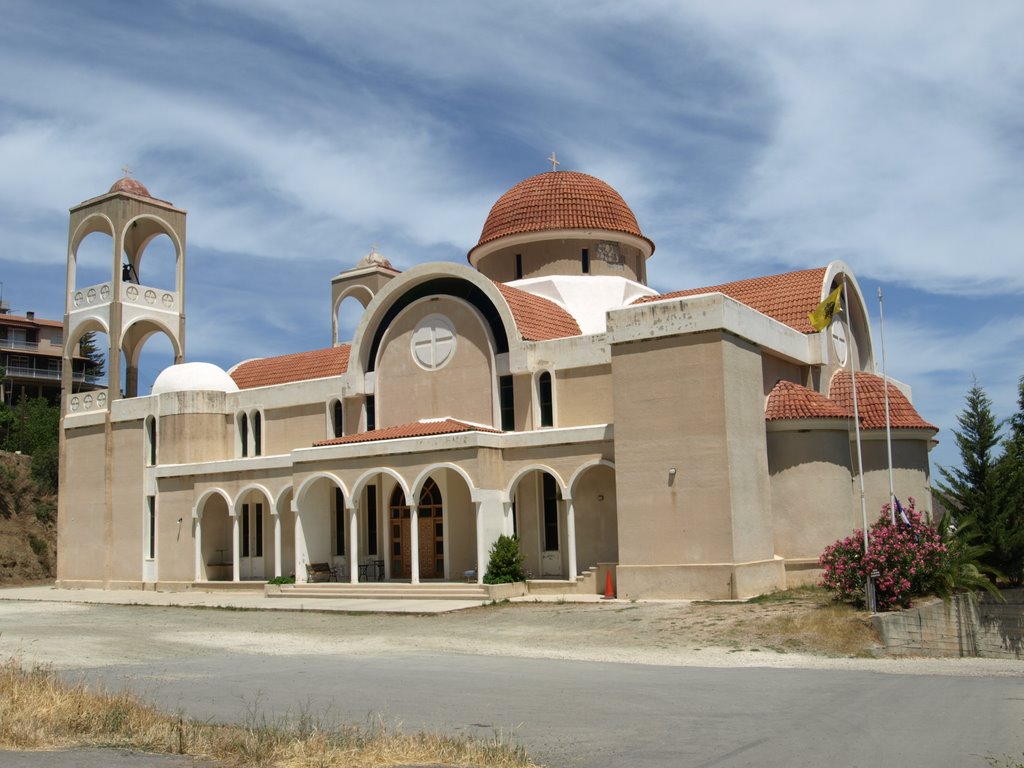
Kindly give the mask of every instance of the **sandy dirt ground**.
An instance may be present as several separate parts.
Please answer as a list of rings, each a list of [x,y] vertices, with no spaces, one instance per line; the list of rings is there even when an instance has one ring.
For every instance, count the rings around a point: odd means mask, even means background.
[[[162,658],[215,655],[228,648],[255,656],[329,654],[376,656],[400,653],[433,653],[566,659],[677,666],[750,666],[855,669],[907,674],[1024,675],[1024,662],[986,659],[896,659],[872,657],[876,644],[863,616],[839,624],[839,632],[858,633],[852,643],[857,655],[829,653],[812,643],[815,633],[801,629],[800,619],[823,609],[820,597],[753,604],[665,602],[538,603],[503,604],[432,615],[373,614],[263,611],[5,601],[0,593],[0,658],[17,657],[26,663],[43,662],[62,668],[86,668],[128,663],[155,662]]]

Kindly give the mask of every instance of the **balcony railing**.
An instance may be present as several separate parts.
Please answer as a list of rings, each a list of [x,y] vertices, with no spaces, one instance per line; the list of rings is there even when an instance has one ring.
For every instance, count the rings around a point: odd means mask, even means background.
[[[61,371],[58,369],[41,369],[19,366],[8,366],[6,369],[7,376],[11,378],[21,378],[55,380],[59,381],[61,377]],[[104,383],[104,376],[91,376],[81,372],[73,372],[72,379],[76,382],[82,382],[90,384]]]
[[[33,342],[21,340],[9,339],[0,339],[0,347],[5,348],[25,350],[37,350],[39,347],[39,342]]]

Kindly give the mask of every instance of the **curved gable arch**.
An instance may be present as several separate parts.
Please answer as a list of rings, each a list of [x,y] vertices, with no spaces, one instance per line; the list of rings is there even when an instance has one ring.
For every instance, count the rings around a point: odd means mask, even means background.
[[[834,260],[827,266],[823,280],[820,301],[824,300],[833,289],[834,285],[846,278],[845,302],[849,316],[848,321],[859,352],[860,369],[873,371],[875,367],[873,352],[873,346],[868,309],[860,286],[850,267],[842,260]]]
[[[496,353],[505,353],[518,342],[515,320],[507,303],[494,283],[468,267],[453,264],[435,263],[410,269],[388,283],[371,301],[357,328],[350,360],[350,371],[361,374],[374,370],[378,350],[384,335],[391,324],[404,309],[420,299],[436,295],[444,295],[462,299],[471,305],[482,315],[493,339]]]
[[[180,343],[174,330],[160,317],[152,317],[148,316],[131,321],[124,329],[122,335],[122,346],[126,349],[132,349],[128,360],[131,365],[137,364],[146,340],[157,333],[161,333],[167,337],[172,346],[176,360],[180,360],[183,355]]]

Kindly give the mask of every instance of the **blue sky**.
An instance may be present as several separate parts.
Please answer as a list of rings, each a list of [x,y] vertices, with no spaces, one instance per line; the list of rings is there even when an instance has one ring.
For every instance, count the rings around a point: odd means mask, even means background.
[[[876,288],[884,289],[889,374],[911,384],[920,413],[943,429],[932,463],[955,464],[951,427],[974,377],[989,392],[1001,417],[1011,415],[1024,365],[1024,244],[1024,57],[1018,52],[1024,5],[1015,2],[957,3],[558,2],[272,2],[268,0],[145,3],[6,1],[0,38],[0,231],[5,299],[15,311],[62,316],[68,207],[107,190],[126,163],[154,195],[188,209],[187,357],[228,367],[242,359],[327,346],[330,342],[330,277],[355,263],[374,244],[400,269],[433,260],[464,261],[494,200],[515,182],[545,169],[552,149],[566,168],[597,175],[621,192],[658,248],[648,267],[651,285],[665,291],[848,260],[877,316]],[[146,388],[169,357],[169,343],[155,340],[139,383]],[[105,249],[89,258],[107,270]]]

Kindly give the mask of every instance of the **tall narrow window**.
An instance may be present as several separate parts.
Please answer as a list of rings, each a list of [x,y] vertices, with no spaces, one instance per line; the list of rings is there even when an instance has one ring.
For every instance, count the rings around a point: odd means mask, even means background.
[[[553,426],[553,411],[552,380],[551,373],[547,371],[543,371],[538,378],[538,402],[540,418],[540,426],[545,427],[549,427]]]
[[[371,431],[375,429],[376,418],[375,415],[375,397],[369,394],[366,398],[366,427],[367,431]]]
[[[336,400],[333,402],[332,413],[332,421],[333,437],[341,437],[343,434],[343,408],[341,400]]]
[[[254,557],[263,557],[263,506],[261,502],[254,505],[254,526],[255,530],[254,547]]]
[[[157,429],[155,417],[151,416],[146,419],[147,453],[147,466],[156,466],[157,442]]]
[[[148,559],[155,559],[156,547],[156,519],[155,496],[147,496],[147,555]]]
[[[515,279],[522,279],[523,274],[522,254],[515,254]]]
[[[543,479],[544,540],[546,551],[559,551],[558,518],[558,498],[557,487],[554,479],[551,475],[544,473]]]
[[[590,260],[589,253],[588,249],[581,249],[581,259],[582,273],[587,275],[590,271]]]
[[[499,377],[499,398],[501,421],[501,428],[505,431],[513,431],[515,427],[514,394],[513,383],[513,377],[509,375]]]
[[[244,412],[238,415],[238,433],[240,445],[240,453],[241,457],[248,457],[248,416]]]
[[[242,508],[241,553],[242,557],[250,557],[250,504],[243,504]]]
[[[367,526],[368,554],[376,556],[378,553],[378,543],[377,498],[377,489],[375,485],[369,485],[366,490],[366,495],[367,505],[366,510]]]
[[[252,414],[253,432],[254,456],[262,456],[262,417],[261,412],[257,411]]]
[[[346,552],[345,539],[345,508],[343,491],[339,488],[335,488],[335,554],[339,556],[344,556]]]

